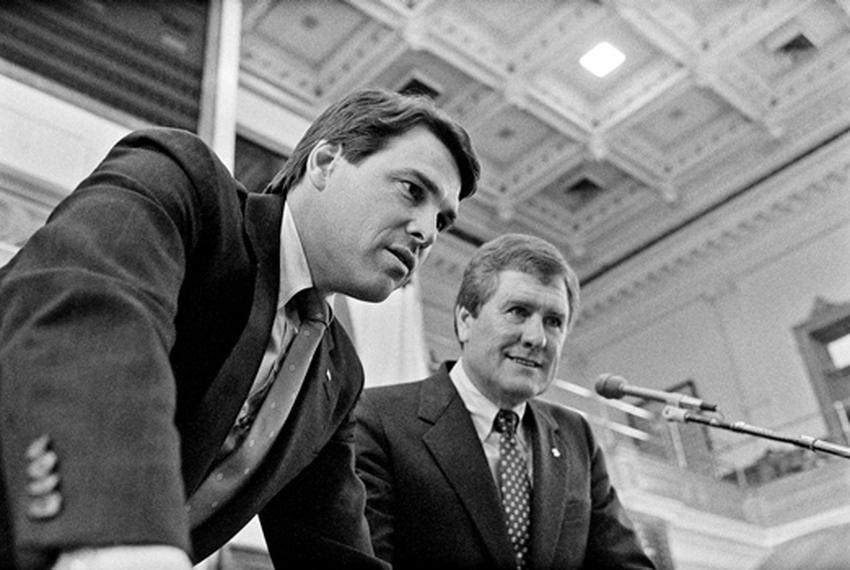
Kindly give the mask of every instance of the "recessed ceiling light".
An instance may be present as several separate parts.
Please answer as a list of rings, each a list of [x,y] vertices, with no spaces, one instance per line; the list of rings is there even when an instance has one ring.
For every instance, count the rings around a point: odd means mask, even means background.
[[[599,77],[603,77],[607,75],[622,64],[625,60],[625,56],[619,49],[607,42],[603,41],[598,44],[583,55],[579,61],[582,66],[595,75]]]

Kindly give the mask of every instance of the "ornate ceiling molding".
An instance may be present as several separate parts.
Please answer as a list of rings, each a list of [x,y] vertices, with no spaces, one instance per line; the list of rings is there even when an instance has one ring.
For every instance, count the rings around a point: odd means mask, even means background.
[[[827,148],[792,165],[790,169],[760,184],[756,188],[681,230],[679,239],[670,239],[635,256],[622,266],[609,272],[583,290],[583,305],[576,330],[576,336],[590,335],[613,323],[610,318],[616,318],[616,326],[622,329],[625,314],[646,309],[652,302],[663,298],[668,311],[672,302],[671,291],[680,285],[692,297],[712,290],[716,278],[706,278],[721,261],[726,269],[723,277],[729,280],[734,258],[738,258],[737,274],[761,261],[762,256],[754,255],[771,236],[793,225],[796,240],[803,239],[800,230],[814,234],[822,230],[827,214],[839,218],[838,223],[850,221],[850,134],[846,134]],[[792,247],[795,241],[781,241],[786,249]]]

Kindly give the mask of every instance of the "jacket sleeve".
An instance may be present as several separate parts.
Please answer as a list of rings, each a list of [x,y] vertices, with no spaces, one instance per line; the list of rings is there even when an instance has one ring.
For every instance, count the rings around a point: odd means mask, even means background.
[[[589,568],[631,569],[629,570],[654,569],[655,565],[645,554],[639,540],[610,480],[603,452],[593,437],[590,427],[582,420],[587,438],[590,452],[591,478],[591,516],[585,564]]]
[[[204,220],[197,212],[204,210],[203,181],[188,170],[223,171],[207,148],[188,134],[136,134],[120,141],[91,176],[55,209],[46,223],[0,273],[0,386],[2,414],[0,436],[6,512],[13,529],[15,546],[23,554],[55,551],[70,547],[153,542],[188,549],[188,530],[184,513],[178,434],[173,422],[176,403],[174,375],[168,357],[176,336],[174,324],[181,282]],[[36,456],[50,453],[58,460],[48,471],[57,477],[58,508],[39,509],[38,494],[28,487],[46,476],[34,469]]]
[[[382,559],[391,562],[393,558],[393,541],[394,527],[393,504],[393,478],[382,421],[377,408],[370,399],[367,391],[363,395],[356,409],[357,419],[356,445],[357,449],[356,465],[358,474],[365,484],[367,497],[366,514],[370,529],[372,542],[376,555]]]

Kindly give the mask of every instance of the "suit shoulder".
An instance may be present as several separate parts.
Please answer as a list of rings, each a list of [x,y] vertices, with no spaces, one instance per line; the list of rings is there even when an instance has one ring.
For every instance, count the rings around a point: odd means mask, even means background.
[[[540,399],[533,399],[534,405],[538,410],[550,415],[553,420],[561,425],[581,426],[589,428],[589,424],[583,414],[576,410],[567,406],[560,404]]]
[[[150,150],[169,157],[185,170],[198,176],[207,171],[223,178],[232,179],[228,170],[213,149],[196,134],[183,129],[162,127],[154,127],[134,131],[122,138],[117,144],[117,148],[143,149]]]
[[[183,129],[167,127],[151,127],[147,128],[134,130],[126,135],[123,140],[131,141],[149,139],[164,142],[172,142],[200,146],[210,148],[198,135],[190,131]]]
[[[392,402],[401,399],[409,399],[417,397],[422,385],[422,381],[417,381],[413,382],[409,382],[378,386],[376,387],[367,387],[362,394],[364,398],[376,403]]]
[[[214,150],[195,134],[189,131],[176,128],[154,127],[134,131],[126,135],[114,146],[101,165],[101,169],[113,172],[123,172],[131,178],[147,181],[163,178],[172,182],[165,187],[166,194],[182,186],[175,182],[184,179],[188,182],[181,187],[194,189],[195,197],[203,202],[221,199],[224,195],[226,200],[246,194],[244,186],[235,179]]]
[[[364,389],[358,404],[358,409],[363,416],[375,414],[385,417],[402,418],[416,413],[419,405],[422,382],[416,381],[368,388]]]

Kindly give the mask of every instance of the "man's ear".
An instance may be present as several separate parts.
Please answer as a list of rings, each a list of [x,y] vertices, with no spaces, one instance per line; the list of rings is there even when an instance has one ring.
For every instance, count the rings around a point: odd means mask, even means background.
[[[315,187],[319,189],[323,189],[332,170],[336,159],[341,156],[342,150],[341,145],[330,143],[324,140],[320,140],[313,148],[308,156],[306,168],[306,176]]]
[[[474,318],[470,311],[466,308],[462,306],[457,306],[455,309],[455,322],[458,340],[461,344],[465,344],[469,337],[469,332],[471,325],[471,323]]]

